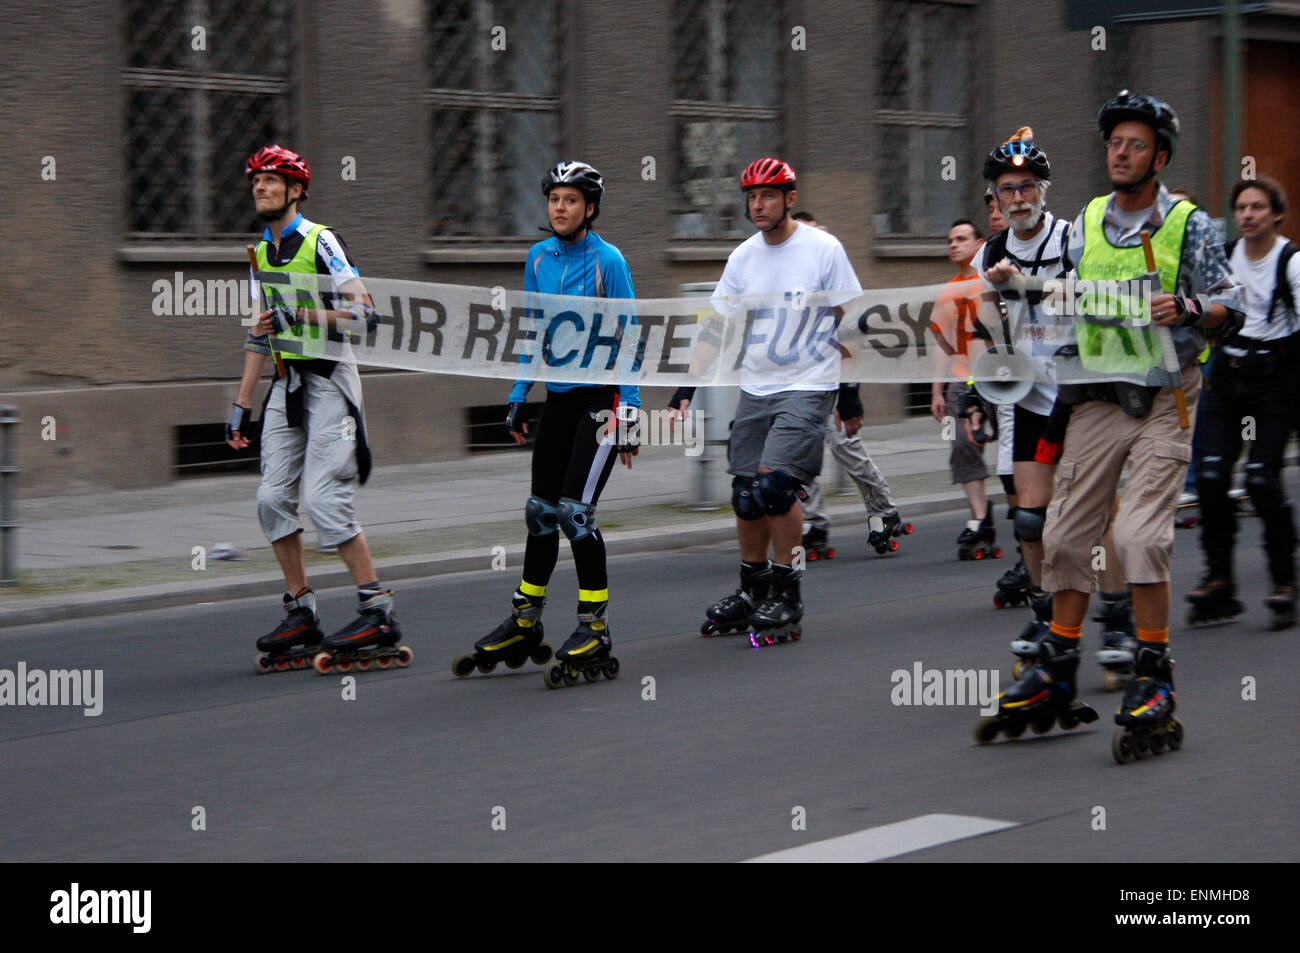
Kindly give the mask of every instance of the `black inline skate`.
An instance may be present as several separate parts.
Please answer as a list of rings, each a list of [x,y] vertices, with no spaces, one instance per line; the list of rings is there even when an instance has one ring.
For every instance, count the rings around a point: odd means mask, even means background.
[[[260,653],[255,660],[255,669],[259,674],[305,669],[311,666],[313,657],[317,652],[324,636],[319,626],[314,593],[310,588],[304,588],[296,597],[286,592],[281,599],[287,615],[275,629],[257,640],[256,646]]]
[[[1001,548],[996,546],[996,532],[993,520],[993,508],[991,504],[983,520],[969,520],[958,538],[958,556],[960,560],[979,560],[985,558],[999,558],[1003,555]]]
[[[578,607],[578,626],[544,670],[544,679],[548,688],[555,689],[562,685],[573,686],[583,677],[589,682],[598,681],[601,675],[612,680],[618,676],[620,667],[619,659],[611,654],[612,642],[605,620],[607,603],[579,602]]]
[[[750,620],[749,638],[751,646],[760,647],[801,638],[801,622],[804,608],[801,600],[799,571],[782,566],[774,566],[769,595],[755,610]]]
[[[831,559],[835,558],[837,554],[835,549],[829,545],[829,531],[824,527],[812,526],[802,537],[801,544],[808,562]]]
[[[1169,657],[1167,646],[1154,647],[1149,644],[1140,644],[1137,650],[1134,666],[1134,676],[1127,686],[1122,702],[1115,716],[1115,723],[1122,727],[1113,737],[1112,752],[1118,763],[1125,764],[1144,758],[1149,754],[1159,755],[1166,750],[1175,751],[1182,747],[1184,732],[1182,721],[1172,715],[1177,705],[1172,676],[1173,662]]]
[[[740,574],[740,588],[713,605],[706,610],[706,620],[701,627],[701,637],[747,633],[750,627],[749,623],[756,607],[767,597],[772,577],[770,564],[755,565],[742,562]]]
[[[1296,585],[1274,585],[1270,594],[1266,601],[1266,605],[1272,614],[1270,629],[1275,631],[1292,627],[1297,623],[1296,598]]]
[[[1010,739],[1018,738],[1029,727],[1036,734],[1046,734],[1055,724],[1068,731],[1097,720],[1099,714],[1089,706],[1076,700],[1076,678],[1080,655],[1077,645],[1070,640],[1049,634],[1039,644],[1038,664],[1025,677],[999,696],[999,710],[997,714],[983,718],[976,726],[975,737],[979,744],[990,744],[1000,732]]]
[[[909,522],[904,522],[898,512],[894,512],[883,517],[875,516],[869,517],[868,526],[869,530],[868,543],[879,554],[898,551],[899,547],[898,537],[913,533],[913,525]]]
[[[1011,652],[1018,658],[1012,667],[1012,677],[1017,680],[1023,678],[1036,663],[1039,657],[1039,645],[1043,638],[1049,633],[1052,616],[1052,598],[1050,594],[1031,586],[1028,592],[1028,602],[1035,616],[1026,626],[1019,636],[1010,643]]]
[[[994,605],[1000,609],[1010,606],[1017,607],[1028,604],[1030,600],[1032,584],[1028,569],[1021,558],[998,580],[993,598]]]
[[[491,673],[500,660],[510,669],[518,669],[531,659],[536,665],[545,665],[553,656],[552,647],[543,641],[544,631],[540,617],[545,603],[544,597],[527,595],[517,590],[512,597],[512,615],[489,634],[476,642],[473,654],[460,656],[453,663],[451,672],[458,677],[468,677],[475,669],[484,674]]]
[[[1103,623],[1102,633],[1103,643],[1095,656],[1102,667],[1103,688],[1107,691],[1120,690],[1128,683],[1132,676],[1137,641],[1131,598],[1127,593],[1118,599],[1103,598],[1101,613],[1091,620]]]
[[[1244,611],[1244,607],[1235,597],[1235,584],[1230,578],[1212,573],[1207,573],[1197,587],[1189,592],[1186,597],[1191,606],[1187,621],[1191,625],[1201,625],[1219,622],[1230,621]]]
[[[360,602],[359,615],[347,626],[324,639],[320,651],[312,660],[313,667],[321,676],[335,673],[344,674],[355,668],[358,672],[373,668],[407,667],[413,659],[413,652],[407,645],[399,645],[401,633],[393,608],[393,592],[385,590]]]

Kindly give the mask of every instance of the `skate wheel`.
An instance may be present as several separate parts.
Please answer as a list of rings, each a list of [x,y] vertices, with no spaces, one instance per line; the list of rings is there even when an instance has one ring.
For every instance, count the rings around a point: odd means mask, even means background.
[[[476,664],[473,655],[464,655],[455,659],[451,669],[454,675],[459,678],[463,678],[469,676],[474,670]]]
[[[835,549],[832,548],[827,551],[826,558],[831,559],[836,558],[837,553]]]
[[[1034,718],[1031,723],[1031,728],[1034,734],[1039,735],[1043,735],[1049,732],[1054,725],[1056,720],[1054,715],[1049,714],[1039,716]]]
[[[494,671],[496,664],[495,660],[478,661],[475,666],[479,672],[483,674],[489,674]]]
[[[906,536],[912,534],[913,530],[913,525],[909,522],[903,525],[903,532]]]
[[[993,603],[997,609],[1001,609],[1007,607],[1008,603],[1004,601],[1000,594],[995,593],[993,597]]]
[[[357,671],[368,671],[372,666],[372,660],[368,659],[360,659],[355,662],[355,664]]]
[[[558,689],[564,682],[562,668],[562,664],[557,661],[552,661],[546,667],[543,673],[544,681],[548,689]]]
[[[1132,734],[1130,743],[1132,751],[1136,759],[1144,759],[1150,752],[1149,744],[1147,739],[1143,733],[1136,732]]]
[[[561,668],[561,672],[564,683],[568,686],[572,686],[578,683],[580,676],[579,670],[573,668],[564,663]]]
[[[1004,726],[1003,731],[1006,736],[1011,739],[1019,738],[1024,732],[1028,726],[1027,722],[1021,719],[1017,719],[1010,722]]]
[[[976,742],[981,745],[986,745],[991,743],[996,737],[1000,729],[997,716],[989,716],[982,719],[977,723],[974,734]]]
[[[516,670],[522,667],[528,660],[528,656],[513,656],[511,657],[507,657],[504,661],[507,668],[512,670]]]
[[[316,655],[311,662],[316,672],[322,675],[328,675],[333,667],[332,660],[328,653],[323,652]]]
[[[1003,553],[1002,548],[998,547],[993,550],[992,554],[992,558],[1002,558]]]
[[[1060,714],[1057,719],[1060,726],[1063,730],[1071,731],[1077,728],[1081,722],[1072,714]]]
[[[899,542],[895,539],[891,539],[889,545],[889,551],[894,552],[898,551],[899,547]]]
[[[806,554],[809,562],[815,561],[819,558],[818,554],[816,550],[808,550]]]
[[[1166,749],[1166,739],[1164,733],[1157,731],[1152,734],[1149,740],[1149,748],[1151,753],[1156,756],[1163,754]]]
[[[979,560],[983,559],[985,552],[983,549],[978,549],[973,552],[972,557],[975,560]]]
[[[271,670],[268,657],[259,653],[254,660],[254,669],[257,674],[266,674]]]
[[[398,667],[403,668],[409,666],[413,659],[413,652],[408,645],[399,645],[397,648],[397,654],[394,659],[394,664]]]
[[[611,680],[617,678],[620,670],[620,664],[618,659],[611,655],[604,666],[603,673],[606,678]]]
[[[788,634],[791,641],[797,641],[801,639],[802,632],[799,631],[795,631]]]
[[[1170,721],[1166,729],[1165,740],[1167,747],[1172,751],[1177,751],[1182,747],[1184,734],[1183,723],[1178,719],[1173,717]]]
[[[531,658],[534,663],[540,665],[544,665],[553,657],[553,648],[547,643],[542,643],[534,649]]]
[[[1013,663],[1012,670],[1012,675],[1013,679],[1018,681],[1026,675],[1030,664],[1026,660],[1020,659]]]
[[[333,666],[335,670],[342,673],[346,673],[351,671],[353,666],[353,662],[346,660],[336,660]]]
[[[297,657],[292,660],[292,666],[295,670],[300,669],[305,669],[311,667],[311,658],[305,655]]]
[[[601,674],[601,667],[587,667],[582,670],[582,677],[589,683],[599,681]]]
[[[1121,728],[1114,736],[1112,742],[1112,752],[1118,764],[1128,764],[1138,759],[1133,751],[1130,734]]]
[[[958,552],[958,556],[959,560],[966,560],[970,558],[970,555],[963,550],[959,549]]]
[[[1107,691],[1116,691],[1124,688],[1129,678],[1124,674],[1108,669],[1104,669],[1102,675],[1103,688]]]
[[[378,669],[385,670],[391,667],[394,663],[393,657],[389,656],[384,656],[375,660],[374,664]]]

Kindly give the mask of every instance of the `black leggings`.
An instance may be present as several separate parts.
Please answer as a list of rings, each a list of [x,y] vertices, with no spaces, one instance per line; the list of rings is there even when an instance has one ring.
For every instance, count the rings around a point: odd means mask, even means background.
[[[532,461],[531,494],[555,506],[564,498],[595,505],[618,458],[612,443],[601,443],[601,434],[609,424],[619,391],[615,385],[603,386],[580,386],[564,392],[549,391],[538,426]],[[607,588],[606,551],[599,529],[594,529],[585,539],[571,543],[580,590],[603,590]],[[527,540],[524,563],[524,580],[532,585],[547,586],[558,557],[560,531],[543,535],[530,535]]]

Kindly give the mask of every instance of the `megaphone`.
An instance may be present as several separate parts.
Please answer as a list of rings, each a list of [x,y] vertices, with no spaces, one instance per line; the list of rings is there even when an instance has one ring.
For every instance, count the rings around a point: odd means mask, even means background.
[[[988,348],[973,361],[971,368],[971,377],[977,392],[988,403],[996,405],[1016,404],[1031,392],[1034,383],[1035,369],[1032,360],[1023,352],[1010,345],[995,345]]]

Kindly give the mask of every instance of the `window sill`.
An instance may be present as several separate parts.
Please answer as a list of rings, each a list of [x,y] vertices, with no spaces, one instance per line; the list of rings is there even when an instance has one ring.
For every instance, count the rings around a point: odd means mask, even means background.
[[[877,240],[873,248],[873,255],[878,258],[947,258],[947,249],[943,239],[904,239],[902,240]]]
[[[457,243],[439,244],[426,247],[422,257],[426,264],[521,264],[526,260],[528,249],[533,245],[532,241],[515,243],[502,241],[498,243],[464,244]]]
[[[231,243],[195,244],[182,243],[154,244],[141,243],[120,246],[116,253],[119,261],[128,263],[205,262],[225,264],[238,263],[247,265],[247,254],[243,245]]]
[[[671,262],[688,262],[701,261],[724,262],[728,259],[731,253],[743,239],[730,243],[681,243],[668,246],[665,250],[665,258]]]

